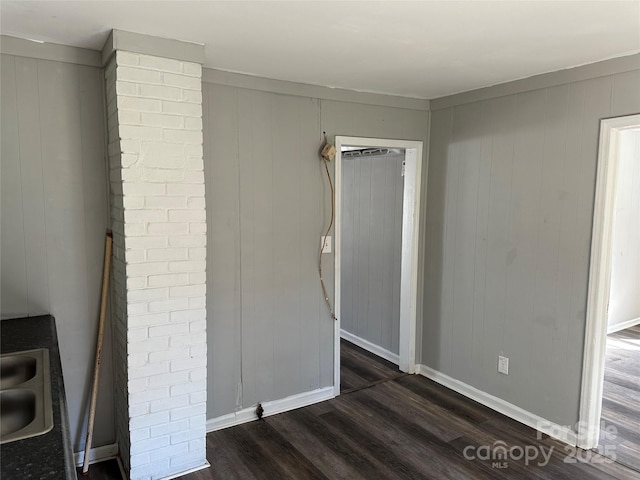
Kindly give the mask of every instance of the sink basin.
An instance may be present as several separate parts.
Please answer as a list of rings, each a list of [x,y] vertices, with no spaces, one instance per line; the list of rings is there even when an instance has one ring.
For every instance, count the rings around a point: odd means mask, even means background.
[[[4,437],[14,433],[22,429],[28,425],[35,419],[36,413],[36,396],[32,391],[21,389],[15,389],[6,391],[0,391],[0,436]]]
[[[49,354],[47,349],[32,350],[17,352],[0,356],[0,444],[7,443],[43,434],[51,430],[53,426],[53,418],[50,381]]]
[[[28,381],[36,375],[36,371],[37,359],[31,356],[15,354],[11,354],[0,357],[0,390],[10,388]]]

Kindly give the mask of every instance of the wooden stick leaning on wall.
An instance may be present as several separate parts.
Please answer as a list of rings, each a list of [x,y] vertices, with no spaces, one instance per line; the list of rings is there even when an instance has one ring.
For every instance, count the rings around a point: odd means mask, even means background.
[[[93,381],[91,393],[89,414],[86,439],[84,453],[84,458],[82,470],[83,475],[88,474],[90,451],[91,449],[96,405],[99,375],[102,352],[107,302],[109,284],[112,243],[113,236],[111,231],[107,231],[104,259],[104,264],[100,312],[97,343]]]

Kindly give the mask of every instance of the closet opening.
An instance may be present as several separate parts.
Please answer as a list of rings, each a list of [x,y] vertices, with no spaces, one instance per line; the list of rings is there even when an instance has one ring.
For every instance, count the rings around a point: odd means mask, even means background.
[[[413,373],[415,367],[418,231],[422,142],[417,142],[337,136],[336,141],[336,183],[335,270],[336,274],[335,309],[336,314],[334,391],[336,395],[355,390],[396,377],[404,372]]]

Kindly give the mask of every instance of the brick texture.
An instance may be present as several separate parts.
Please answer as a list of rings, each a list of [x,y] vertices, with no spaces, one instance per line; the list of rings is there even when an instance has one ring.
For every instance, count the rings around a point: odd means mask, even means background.
[[[164,478],[205,464],[206,360],[205,286],[206,224],[202,147],[201,65],[118,50],[105,70],[108,117],[112,227],[114,234],[112,301],[115,368],[116,431],[123,461],[132,480]]]

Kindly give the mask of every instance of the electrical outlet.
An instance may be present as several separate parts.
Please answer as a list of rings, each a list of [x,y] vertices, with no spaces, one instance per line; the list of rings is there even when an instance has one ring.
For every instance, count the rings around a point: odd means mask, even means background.
[[[509,371],[509,357],[499,356],[498,359],[498,372],[502,374],[508,375]]]
[[[329,236],[323,237],[325,236],[321,237],[321,243],[322,253],[330,253],[332,252],[331,243],[331,236]]]

